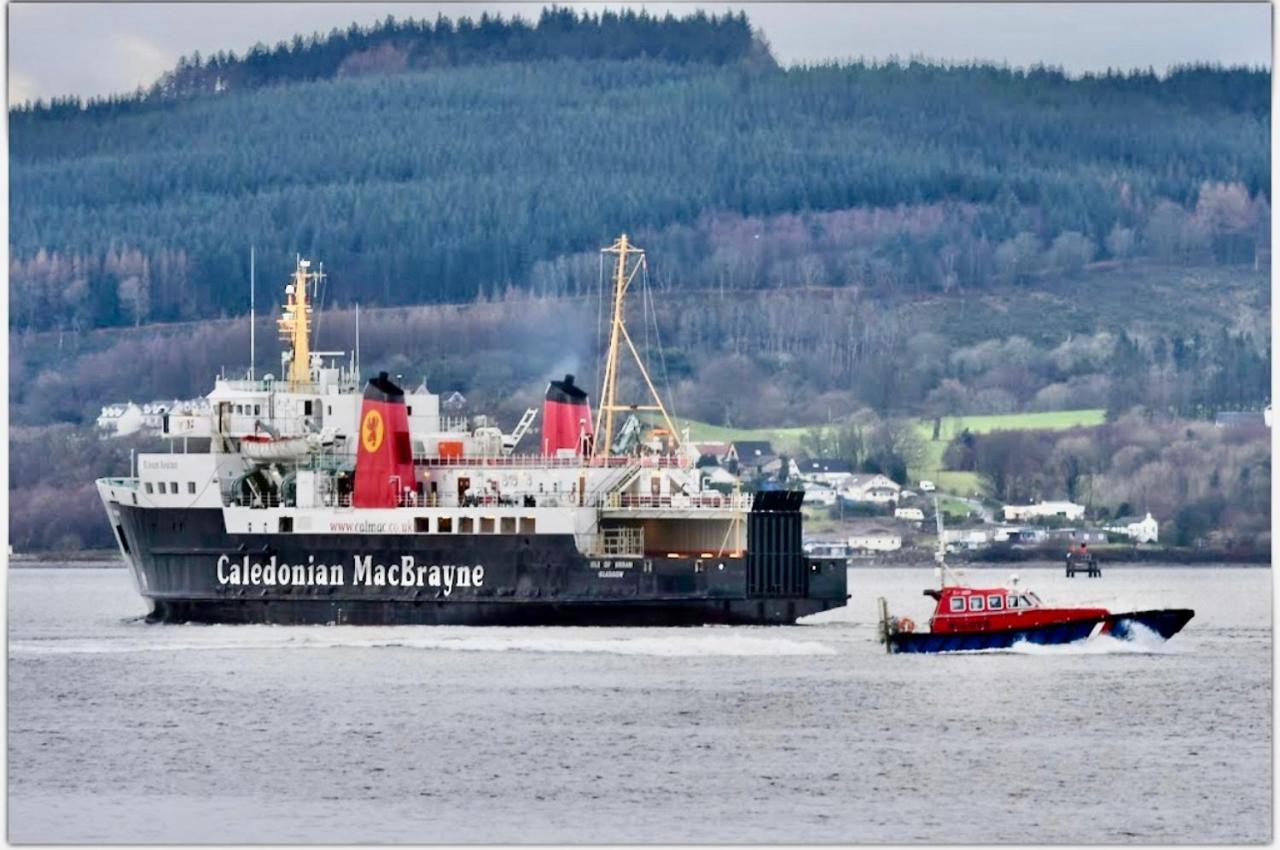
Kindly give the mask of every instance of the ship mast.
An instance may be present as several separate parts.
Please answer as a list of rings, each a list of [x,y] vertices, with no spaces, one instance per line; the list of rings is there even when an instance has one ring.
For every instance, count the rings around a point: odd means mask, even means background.
[[[286,289],[286,302],[282,316],[278,321],[282,341],[287,342],[290,348],[289,368],[287,378],[291,384],[302,384],[310,382],[310,320],[312,308],[309,301],[308,282],[318,283],[323,277],[323,272],[309,272],[310,262],[299,257],[292,282]]]
[[[644,251],[632,245],[624,232],[616,242],[601,251],[617,256],[614,278],[614,288],[609,347],[606,357],[600,408],[597,412],[593,456],[606,456],[611,452],[614,430],[614,413],[621,411],[647,410],[659,412],[669,431],[674,445],[679,446],[678,433],[664,405],[626,328],[624,310],[626,292],[635,276],[646,265]],[[653,403],[644,405],[618,404],[617,399],[617,385],[619,358],[621,343],[625,343],[633,358],[648,389]],[[637,256],[628,273],[628,256]]]

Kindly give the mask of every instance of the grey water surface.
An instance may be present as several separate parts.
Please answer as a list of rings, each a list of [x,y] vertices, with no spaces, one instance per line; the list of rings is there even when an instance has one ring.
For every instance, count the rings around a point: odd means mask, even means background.
[[[887,656],[875,639],[875,597],[924,624],[933,604],[920,591],[935,582],[931,568],[850,570],[851,605],[792,628],[595,629],[565,628],[154,626],[135,620],[146,608],[122,569],[19,569],[8,572],[8,837],[15,842],[558,842],[1012,842],[1268,842],[1272,835],[1272,573],[1262,568],[1108,568],[1102,579],[1065,578],[1058,569],[1021,569],[1021,580],[1051,604],[1100,603],[1115,610],[1172,606],[1196,608],[1196,619],[1169,644],[1128,644],[1108,639],[1081,646],[958,656]],[[1009,568],[969,571],[971,584],[1004,584]]]

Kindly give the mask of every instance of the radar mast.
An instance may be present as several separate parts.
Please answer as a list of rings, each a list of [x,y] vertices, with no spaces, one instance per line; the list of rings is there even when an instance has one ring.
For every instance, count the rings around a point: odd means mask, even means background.
[[[287,381],[295,385],[306,384],[312,380],[311,365],[310,319],[312,310],[308,290],[308,283],[317,287],[324,277],[323,266],[317,272],[310,271],[310,261],[299,256],[292,282],[286,286],[286,303],[278,323],[282,341],[289,344],[289,351],[284,353],[288,363]]]
[[[621,411],[655,411],[660,414],[668,430],[674,447],[679,446],[679,435],[626,328],[624,310],[626,293],[636,274],[646,266],[645,252],[631,244],[624,232],[614,244],[602,250],[602,254],[613,254],[617,257],[613,282],[613,306],[611,314],[610,337],[605,363],[604,376],[595,426],[596,438],[593,445],[593,456],[608,456],[613,446],[614,414]],[[622,342],[629,350],[650,393],[652,404],[618,404],[617,389],[619,358]],[[629,262],[629,257],[635,257],[634,262]]]

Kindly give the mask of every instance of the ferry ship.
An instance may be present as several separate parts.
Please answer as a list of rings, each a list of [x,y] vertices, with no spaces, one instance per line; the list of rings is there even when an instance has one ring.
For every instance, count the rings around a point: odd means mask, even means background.
[[[515,451],[540,411],[531,408],[509,435],[487,418],[442,416],[439,397],[424,386],[408,392],[383,372],[361,382],[357,356],[312,350],[312,306],[324,273],[301,258],[287,287],[279,327],[284,343],[281,378],[216,379],[206,411],[165,416],[162,429],[173,451],[138,455],[131,477],[97,480],[106,515],[153,622],[324,624],[608,625],[781,624],[847,604],[847,577],[843,563],[804,555],[799,491],[723,492],[704,486],[692,452],[681,439],[625,327],[626,292],[646,259],[624,235],[602,252],[613,255],[612,312],[599,407],[593,416],[587,394],[570,374],[549,382],[541,412],[541,444],[532,454]],[[630,354],[651,396],[645,404],[624,404],[618,397],[619,365]],[[664,425],[638,438],[636,412],[649,412]],[[207,438],[208,451],[185,451],[192,438]]]

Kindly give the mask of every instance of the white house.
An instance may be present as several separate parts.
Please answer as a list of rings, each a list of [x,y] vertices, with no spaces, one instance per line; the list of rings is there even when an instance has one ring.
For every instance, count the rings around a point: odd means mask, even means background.
[[[698,470],[702,478],[704,485],[714,485],[735,486],[739,484],[739,479],[723,467],[716,465],[704,466]]]
[[[919,522],[924,521],[924,511],[920,508],[905,507],[900,507],[895,509],[894,515],[896,519]]]
[[[866,502],[878,504],[885,504],[897,501],[902,487],[883,474],[858,474],[850,476],[844,487],[839,491],[839,495],[846,500],[852,502]]]
[[[205,397],[185,400],[158,400],[139,405],[133,402],[103,406],[96,422],[101,437],[124,436],[140,432],[147,433],[162,432],[166,415],[187,416],[201,416],[210,413],[210,402]]]
[[[990,542],[989,531],[982,529],[956,529],[944,529],[942,533],[942,543],[949,549],[975,549],[987,546]]]
[[[1026,521],[1039,518],[1049,518],[1058,517],[1073,521],[1083,519],[1085,507],[1068,501],[1043,501],[1032,505],[1004,505],[1003,510],[1004,518],[1009,521]]]
[[[902,546],[902,535],[882,529],[871,529],[852,535],[848,539],[848,545],[853,551],[874,552],[886,552],[899,550]]]
[[[836,458],[810,458],[797,462],[797,474],[803,480],[822,484],[837,489],[845,486],[854,474],[853,466],[850,461]]]
[[[1158,523],[1148,511],[1143,519],[1132,517],[1118,519],[1115,524],[1106,527],[1106,531],[1126,536],[1138,543],[1158,543]]]
[[[836,491],[832,488],[824,485],[808,482],[804,485],[804,496],[803,500],[804,504],[809,504],[827,506],[831,506],[835,505],[837,496]]]

